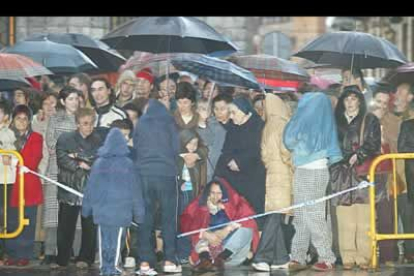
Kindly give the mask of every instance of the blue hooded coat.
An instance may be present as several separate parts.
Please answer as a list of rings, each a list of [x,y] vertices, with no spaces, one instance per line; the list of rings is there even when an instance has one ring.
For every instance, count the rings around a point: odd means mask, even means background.
[[[98,151],[98,157],[91,169],[91,173],[85,191],[82,206],[82,214],[85,218],[93,214],[94,223],[101,225],[123,227],[129,227],[133,218],[136,223],[142,223],[144,219],[145,210],[141,187],[132,161],[128,156],[130,152],[127,145],[127,141],[119,129],[114,128],[110,130],[103,146]]]
[[[150,98],[147,111],[140,119],[137,126],[134,131],[133,138],[136,159],[135,162],[140,175],[147,176],[158,176],[177,177],[177,162],[179,154],[180,143],[177,126],[173,117],[167,110],[163,104],[156,100]]]

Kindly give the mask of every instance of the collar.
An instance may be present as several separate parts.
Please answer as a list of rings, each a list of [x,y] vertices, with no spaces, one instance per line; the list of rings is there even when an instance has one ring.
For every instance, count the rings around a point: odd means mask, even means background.
[[[112,107],[112,104],[110,103],[104,106],[98,107],[95,108],[97,109],[95,109],[98,115],[100,115],[108,113]]]

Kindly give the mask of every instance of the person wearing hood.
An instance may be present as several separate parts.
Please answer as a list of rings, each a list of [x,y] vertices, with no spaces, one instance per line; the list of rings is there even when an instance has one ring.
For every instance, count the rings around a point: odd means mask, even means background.
[[[320,198],[325,196],[330,177],[328,166],[342,160],[342,155],[338,143],[337,130],[330,100],[323,92],[308,92],[299,101],[297,110],[284,129],[283,140],[285,146],[292,154],[293,163],[295,167],[293,186],[293,196],[294,204],[297,204]],[[336,258],[332,250],[332,237],[326,219],[326,210],[324,202],[294,210],[294,217],[293,222],[296,232],[293,238],[292,245],[291,261],[289,265],[289,270],[299,270],[306,269],[306,254],[311,242],[316,249],[319,256],[318,262],[312,266],[312,270],[323,271],[333,270]]]
[[[367,113],[367,109],[364,97],[358,86],[349,86],[345,87],[335,110],[335,114],[338,130],[338,137],[345,162],[351,166],[355,166],[363,164],[368,159],[373,158],[381,153],[381,129],[379,120],[373,113]],[[339,246],[344,269],[352,269],[355,264],[362,269],[368,269],[371,256],[371,247],[366,233],[370,230],[369,217],[370,219],[370,211],[368,191],[362,191],[352,198],[351,205],[344,206],[340,205],[336,208],[338,223]],[[376,186],[377,193],[380,189],[379,181]],[[361,178],[366,178],[366,176],[361,176]]]
[[[277,210],[291,206],[292,200],[292,190],[293,168],[290,152],[286,149],[283,143],[283,131],[291,116],[291,112],[289,106],[280,98],[274,94],[266,93],[263,106],[264,108],[265,125],[261,143],[261,153],[263,162],[266,168],[265,212]],[[252,264],[253,268],[259,271],[268,271],[275,269],[288,269],[289,256],[285,242],[282,226],[284,218],[290,214],[272,214],[266,217],[266,222],[261,237],[260,243]]]
[[[141,189],[133,162],[128,156],[130,151],[123,133],[117,128],[112,128],[109,133],[103,145],[98,151],[97,155],[98,157],[91,169],[91,171],[85,191],[82,206],[82,216],[87,217],[92,216],[95,224],[98,225],[98,234],[100,258],[100,269],[101,275],[113,275],[122,272],[119,268],[121,261],[120,254],[123,248],[125,237],[126,228],[130,226],[132,221],[141,224],[144,220],[145,208]]]
[[[176,265],[177,261],[176,256],[176,236],[177,206],[178,186],[176,180],[178,174],[176,162],[179,157],[179,139],[177,127],[173,118],[163,104],[154,99],[150,99],[144,113],[140,119],[138,127],[134,129],[133,140],[133,144],[136,158],[135,163],[141,180],[145,202],[146,218],[139,231],[140,257],[141,257],[140,274],[146,274],[155,272],[153,269],[156,262],[156,256],[151,241],[151,234],[154,227],[154,213],[156,209],[156,205],[159,204],[161,212],[161,225],[164,244],[165,262],[163,267],[165,272],[176,272],[181,271],[181,266]]]
[[[205,148],[198,134],[194,130],[188,129],[180,130],[181,152],[178,161],[179,183],[180,187],[179,198],[179,214],[181,214],[187,206],[202,190],[205,186],[207,181],[207,167],[206,160],[198,159],[195,162],[187,158],[187,155],[194,154],[199,150]],[[178,257],[182,260],[187,259],[190,254],[191,246],[189,238],[182,238],[177,241]]]
[[[258,214],[264,212],[265,192],[265,181],[266,173],[264,165],[261,159],[261,150],[260,148],[262,133],[264,126],[264,122],[257,114],[248,99],[244,97],[235,98],[229,106],[230,110],[230,118],[232,122],[227,128],[227,132],[221,155],[216,165],[215,175],[227,179],[238,193],[242,196],[244,196]],[[257,222],[260,230],[262,227],[262,219],[258,219]]]
[[[233,223],[211,231],[205,231],[191,235],[192,245],[192,249],[190,257],[190,262],[194,267],[194,271],[204,271],[222,269],[226,266],[235,266],[239,265],[247,258],[249,251],[255,252],[259,241],[259,234],[255,220],[251,219],[238,223]],[[206,186],[202,193],[190,203],[184,211],[180,218],[181,231],[186,232],[214,226],[250,216],[255,215],[254,210],[244,197],[238,194],[226,180],[222,178],[216,178],[209,182]]]

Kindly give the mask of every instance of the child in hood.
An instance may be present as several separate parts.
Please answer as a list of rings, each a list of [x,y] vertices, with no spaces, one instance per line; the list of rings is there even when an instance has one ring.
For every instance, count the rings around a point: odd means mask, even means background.
[[[101,275],[106,275],[121,274],[119,267],[121,261],[120,254],[125,238],[126,228],[130,226],[132,221],[138,223],[142,223],[144,218],[144,206],[140,184],[137,177],[132,160],[128,156],[130,152],[128,148],[126,139],[118,128],[114,128],[110,130],[103,146],[98,151],[98,158],[92,167],[90,177],[84,194],[82,210],[83,217],[93,216],[94,223],[98,225],[99,248],[101,268]]]

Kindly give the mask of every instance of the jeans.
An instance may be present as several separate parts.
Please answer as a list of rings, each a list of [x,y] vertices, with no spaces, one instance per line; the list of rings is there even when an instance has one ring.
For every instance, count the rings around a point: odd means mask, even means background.
[[[125,243],[125,228],[114,226],[99,225],[98,230],[99,249],[100,263],[100,269],[101,275],[108,275],[121,274],[122,270],[119,268],[121,264],[121,252]]]
[[[161,216],[161,231],[163,239],[164,249],[164,256],[165,260],[177,263],[176,251],[177,217],[178,210],[177,209],[178,205],[177,190],[178,188],[175,177],[157,176],[141,176],[141,182],[143,190],[143,197],[145,201],[146,218],[138,232],[140,248],[140,254],[141,262],[148,262],[152,268],[156,263],[156,258],[152,238],[152,231],[154,228],[154,218],[155,206],[157,202],[160,204]]]
[[[226,249],[234,253],[229,257],[231,258],[224,264],[227,266],[237,266],[244,262],[247,257],[251,247],[252,237],[253,239],[253,233],[252,229],[243,227],[238,229],[233,233],[229,239],[225,239],[223,243],[223,248]]]

